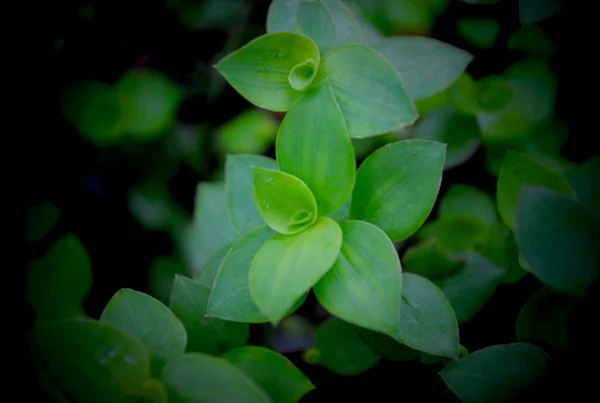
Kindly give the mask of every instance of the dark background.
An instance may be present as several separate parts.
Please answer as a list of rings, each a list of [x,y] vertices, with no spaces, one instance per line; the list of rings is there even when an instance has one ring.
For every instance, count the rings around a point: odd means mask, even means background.
[[[118,289],[125,287],[147,292],[147,270],[155,255],[172,252],[173,245],[167,234],[145,231],[131,216],[126,203],[127,192],[146,173],[132,157],[111,149],[102,152],[84,139],[62,115],[58,103],[60,91],[74,81],[94,79],[112,83],[128,68],[144,66],[159,70],[181,85],[190,85],[199,66],[207,66],[224,46],[228,33],[222,29],[191,31],[181,25],[175,13],[165,8],[164,1],[63,1],[39,3],[21,22],[26,33],[16,33],[24,66],[17,74],[25,84],[21,90],[24,111],[15,132],[4,135],[16,137],[24,158],[8,173],[18,180],[17,197],[21,233],[15,239],[23,239],[25,231],[25,210],[38,202],[49,201],[61,208],[61,218],[46,241],[33,248],[27,246],[9,251],[17,255],[18,265],[26,268],[28,260],[40,256],[48,245],[64,232],[75,232],[81,239],[93,261],[94,287],[84,306],[91,317],[98,317],[106,303]],[[577,163],[599,152],[594,141],[597,131],[596,101],[587,101],[593,76],[584,73],[591,60],[575,46],[592,37],[584,35],[583,29],[594,30],[593,25],[583,23],[574,3],[566,1],[562,13],[540,24],[558,48],[550,63],[559,77],[556,116],[570,124],[570,136],[562,155]],[[302,401],[323,401],[364,396],[376,401],[457,401],[445,389],[437,373],[442,367],[421,365],[418,361],[398,364],[383,360],[372,369],[357,377],[341,377],[319,367],[305,364],[297,353],[290,357],[318,388]],[[434,25],[433,36],[473,53],[476,57],[467,70],[476,78],[501,72],[512,62],[524,56],[518,52],[509,52],[505,45],[510,35],[519,28],[518,1],[505,0],[493,6],[475,7],[455,0]],[[501,287],[481,312],[461,328],[461,343],[473,351],[489,345],[516,341],[514,325],[519,310],[540,284],[528,276],[516,284]],[[590,353],[598,339],[586,328],[581,331],[577,350],[561,355],[552,350],[556,372],[545,386],[547,397],[558,397],[558,393],[566,393],[572,399],[592,392],[598,353]],[[203,94],[185,100],[178,119],[190,123],[208,122],[218,126],[251,106],[227,85],[218,98],[209,102]],[[34,315],[20,294],[9,306],[17,306],[15,322],[23,352],[15,356],[13,374],[18,375],[20,386],[8,385],[20,396],[42,401],[26,351],[23,335],[31,326]],[[495,46],[487,51],[478,50],[459,36],[455,28],[458,18],[491,16],[500,20],[501,30]],[[467,183],[495,195],[496,180],[486,172],[482,148],[468,162],[443,174],[442,193],[453,183]],[[207,178],[183,166],[169,184],[175,200],[191,212],[197,183]],[[269,0],[253,1],[251,23],[244,32],[242,44],[263,33]],[[84,4],[94,5],[94,19],[81,19],[79,11]],[[59,54],[52,50],[58,36],[65,37],[65,47]],[[311,296],[301,313],[314,312],[315,299]],[[261,327],[255,327],[250,342],[261,340]],[[18,290],[24,290],[24,270],[18,273]],[[597,321],[593,308],[589,308],[589,321]],[[541,394],[532,400],[543,400]]]

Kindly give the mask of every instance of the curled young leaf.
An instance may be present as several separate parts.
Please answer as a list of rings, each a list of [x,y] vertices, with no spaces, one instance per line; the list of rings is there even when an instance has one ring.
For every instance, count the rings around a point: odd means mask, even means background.
[[[306,89],[313,81],[317,74],[318,66],[316,62],[311,59],[309,59],[304,62],[300,63],[293,67],[289,74],[288,79],[290,84],[292,88],[298,91],[302,91]]]
[[[339,225],[331,219],[326,217],[320,217],[315,224],[298,233],[291,235],[278,234],[266,241],[254,257],[249,275],[249,282],[252,299],[262,314],[275,324],[288,314],[293,305],[302,295],[307,293],[331,268],[338,257],[342,241],[342,232]]]
[[[443,42],[431,38],[403,36],[385,38],[373,47],[391,62],[400,75],[410,98],[416,100],[424,98],[443,91],[456,81],[473,59],[472,55],[465,51]]]
[[[350,136],[358,138],[384,134],[415,122],[418,117],[417,111],[412,101],[407,94],[398,73],[390,63],[380,54],[371,48],[360,44],[348,44],[336,47],[323,56],[315,84],[325,83],[330,85],[345,120]]]
[[[440,186],[445,157],[446,145],[437,142],[421,140],[405,140],[386,145],[377,150],[366,159],[359,168],[351,206],[351,218],[371,222],[385,231],[392,241],[399,242],[413,234],[423,224],[433,208]]]
[[[400,314],[399,302],[402,292],[402,272],[395,248],[385,233],[374,225],[366,222],[350,220],[340,223],[343,235],[343,239],[340,254],[333,267],[314,287],[315,295],[324,308],[336,316],[350,323],[395,337],[397,331],[397,321]]]
[[[300,34],[289,32],[278,32],[260,36],[220,61],[215,67],[225,78],[242,96],[255,105],[272,111],[287,111],[302,92],[295,89],[290,85],[290,73],[294,67],[311,59],[318,66],[320,59],[319,50],[316,43],[308,37]]]
[[[294,234],[302,231],[313,224],[317,219],[317,203],[313,194],[304,182],[292,175],[279,171],[261,168],[253,167],[254,177],[254,191],[257,206],[263,218],[272,229],[282,234]]]
[[[328,214],[339,208],[349,196],[355,183],[356,171],[355,157],[344,119],[332,89],[327,85],[320,85],[309,90],[292,108],[286,115],[280,127],[276,142],[277,159],[281,170],[289,173],[302,180],[310,188],[316,200],[320,215]]]

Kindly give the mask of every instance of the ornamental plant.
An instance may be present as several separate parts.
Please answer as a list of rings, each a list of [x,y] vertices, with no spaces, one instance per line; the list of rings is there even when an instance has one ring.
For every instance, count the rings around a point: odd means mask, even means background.
[[[29,275],[29,301],[38,315],[31,342],[46,390],[62,401],[101,402],[297,402],[316,387],[287,357],[264,347],[248,345],[251,323],[283,328],[312,292],[329,317],[318,329],[315,344],[304,352],[304,360],[348,377],[367,371],[382,359],[441,365],[440,377],[450,392],[464,402],[509,402],[545,377],[552,359],[541,347],[564,348],[571,343],[560,315],[581,305],[597,284],[600,258],[595,248],[600,237],[597,156],[583,164],[557,164],[556,152],[537,154],[489,138],[511,136],[504,130],[486,131],[486,123],[515,117],[513,82],[500,75],[475,81],[464,71],[473,58],[468,52],[434,39],[408,36],[383,37],[339,0],[273,0],[268,11],[267,32],[222,59],[215,68],[239,94],[256,107],[285,114],[275,138],[275,158],[238,152],[225,157],[224,183],[199,183],[193,220],[195,246],[206,255],[203,266],[191,273],[168,259],[153,266],[156,276],[163,269],[173,280],[152,296],[127,288],[116,292],[98,319],[88,317],[81,306],[92,285],[92,262],[75,234],[63,235],[44,256],[31,264]],[[458,326],[473,318],[501,284],[514,284],[530,274],[544,285],[523,308],[515,324],[518,342],[485,347],[470,354],[461,343]],[[437,215],[426,223],[437,201],[444,172],[469,158],[480,143],[504,149],[498,174],[496,198],[467,184],[453,184],[438,201]],[[406,131],[418,121],[414,137],[389,143],[368,154],[358,167],[354,141]],[[61,216],[56,207],[45,203],[31,212],[30,243],[44,237]],[[454,125],[469,128],[458,142],[442,130]],[[419,114],[440,93],[446,99],[422,118]],[[400,260],[396,246],[414,239]],[[177,216],[178,228],[187,220]]]

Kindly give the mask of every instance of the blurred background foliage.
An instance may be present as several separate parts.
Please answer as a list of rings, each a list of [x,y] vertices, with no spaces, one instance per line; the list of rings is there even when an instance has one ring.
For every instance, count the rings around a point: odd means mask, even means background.
[[[192,276],[229,242],[219,225],[226,204],[222,185],[226,154],[262,154],[274,157],[274,140],[282,115],[253,107],[223,81],[212,66],[223,57],[264,32],[269,0],[133,0],[122,2],[75,0],[58,2],[46,8],[44,90],[40,100],[45,111],[39,123],[43,128],[30,154],[30,172],[26,173],[26,232],[28,260],[46,259],[63,234],[73,233],[90,258],[76,267],[90,267],[90,292],[82,305],[88,316],[98,317],[107,302],[119,288],[130,287],[167,301],[174,274]],[[382,34],[431,36],[471,52],[476,57],[467,70],[450,88],[416,103],[421,117],[415,126],[399,132],[353,142],[359,162],[385,143],[407,138],[433,139],[449,144],[441,197],[454,184],[468,185],[491,197],[495,196],[496,179],[507,148],[519,150],[565,174],[597,153],[570,104],[577,78],[565,73],[564,63],[572,57],[565,13],[522,27],[517,1],[383,0],[348,0],[347,5]],[[267,345],[290,356],[322,391],[320,396],[332,396],[338,388],[357,391],[364,387],[385,389],[388,378],[407,377],[406,389],[425,397],[443,393],[442,383],[429,384],[436,369],[410,362],[401,371],[386,361],[356,378],[346,378],[303,363],[300,355],[316,343],[316,326],[328,316],[310,297],[301,309],[275,329],[265,325],[252,326],[251,343]],[[501,283],[480,314],[461,326],[461,343],[471,350],[514,340],[514,317],[539,285],[528,277],[506,292]],[[423,231],[397,247],[408,267],[420,251],[437,248],[434,235],[446,230],[435,209]],[[462,222],[457,224],[476,234],[478,222]],[[212,214],[198,218],[199,203]]]

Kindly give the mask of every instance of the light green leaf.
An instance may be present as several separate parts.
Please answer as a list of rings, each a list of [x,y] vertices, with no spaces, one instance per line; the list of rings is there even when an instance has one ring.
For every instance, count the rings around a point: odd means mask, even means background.
[[[492,196],[477,188],[463,184],[453,184],[442,197],[439,205],[439,209],[438,213],[440,217],[454,215],[470,215],[478,217],[490,227],[496,224],[498,220],[498,214],[496,210],[496,202]]]
[[[302,92],[293,89],[289,81],[289,74],[296,65],[312,60],[318,66],[320,59],[319,50],[316,43],[308,37],[300,34],[289,32],[278,32],[260,36],[220,61],[215,67],[238,93],[254,105],[273,111],[287,111]]]
[[[528,342],[541,345],[549,345],[555,348],[564,349],[568,349],[570,344],[569,335],[569,315],[575,306],[574,300],[566,296],[554,293],[546,288],[541,288],[530,298],[520,311],[516,324],[516,332],[518,340],[522,342]]]
[[[310,59],[306,61],[297,65],[290,71],[288,79],[291,87],[297,91],[302,91],[306,89],[313,81],[315,77],[318,66],[314,60]]]
[[[463,163],[469,159],[477,150],[480,144],[480,139],[478,126],[475,118],[458,112],[453,106],[447,105],[430,112],[427,116],[420,120],[416,127],[414,138],[424,140],[430,140],[446,144],[446,157],[444,169],[450,169]]]
[[[219,151],[224,155],[231,154],[263,154],[268,151],[268,148],[274,143],[278,127],[276,120],[269,114],[263,110],[253,108],[244,111],[226,123],[219,129],[216,140]]]
[[[290,173],[305,182],[314,194],[320,214],[325,215],[341,207],[352,191],[355,182],[356,170],[356,163],[353,150],[344,119],[331,86],[327,85],[319,85],[305,94],[286,115],[279,129],[276,144],[277,160],[282,171]]]
[[[385,231],[392,241],[399,242],[409,237],[423,224],[433,208],[439,190],[445,157],[446,145],[436,142],[421,140],[406,140],[389,144],[377,150],[362,163],[357,173],[357,178],[352,200],[351,213],[352,218],[373,223]]]
[[[513,95],[513,88],[508,80],[500,76],[491,75],[480,79],[477,83],[477,100],[481,110],[487,112],[493,112],[500,111],[508,105],[512,99]]]
[[[291,235],[278,234],[266,241],[257,253],[253,260],[249,275],[250,292],[253,300],[262,314],[275,324],[288,314],[296,301],[307,292],[331,269],[339,254],[342,242],[342,231],[336,222],[326,217],[321,217],[314,225],[297,234]]]
[[[524,154],[516,151],[508,150],[507,152],[499,175],[497,189],[497,204],[500,215],[507,226],[513,230],[515,229],[515,218],[517,210],[517,204],[521,191],[522,185],[536,185],[543,186],[551,190],[557,191],[573,198],[577,196],[565,178],[556,172],[546,166],[541,164]]]
[[[42,358],[48,371],[59,388],[71,397],[83,403],[96,403],[117,402],[125,394],[138,388],[142,383],[150,378],[150,365],[147,353],[142,345],[131,335],[123,331],[90,319],[67,319],[54,321],[41,321],[34,326],[35,338]]]
[[[521,279],[526,273],[519,263],[519,253],[514,234],[502,221],[498,221],[490,230],[487,245],[482,255],[500,267],[507,270],[507,274],[504,279],[504,283],[513,283]]]
[[[462,37],[475,46],[481,49],[488,49],[492,47],[496,41],[500,30],[500,24],[497,20],[486,18],[466,18],[458,21],[457,26],[458,31]]]
[[[265,403],[272,401],[265,392],[261,389],[240,370],[223,358],[213,357],[198,353],[191,353],[170,361],[164,369],[161,377],[167,388],[169,403],[213,403],[232,402]]]
[[[222,356],[222,357],[241,370],[268,394],[274,402],[289,403],[296,403],[307,393],[315,388],[310,380],[284,356],[268,349],[263,347],[251,346],[231,350]]]
[[[433,237],[408,248],[405,253],[402,259],[404,269],[409,272],[417,274],[427,278],[432,279],[454,273],[460,268],[459,262],[451,256],[450,252],[444,249],[440,242],[437,238]]]
[[[506,270],[497,266],[489,260],[479,255],[472,253],[467,253],[464,258],[465,260],[464,266],[455,274],[435,280],[436,285],[445,293],[453,307],[458,323],[461,324],[472,318],[485,304],[490,299],[498,285],[500,285],[506,275]]]
[[[383,231],[368,222],[350,220],[340,223],[343,235],[343,239],[340,254],[333,267],[314,287],[314,292],[318,300],[326,310],[347,322],[392,336],[397,334],[397,320],[400,315],[400,307],[398,303],[402,294],[402,271],[394,245]]]
[[[330,85],[347,125],[348,131],[351,137],[367,137],[386,133],[414,123],[418,116],[415,106],[406,93],[399,75],[388,61],[373,49],[361,44],[349,44],[336,47],[323,56],[317,77],[314,85],[323,84]]]
[[[184,274],[186,271],[184,264],[180,260],[168,255],[159,255],[152,261],[148,276],[148,287],[150,294],[164,304],[168,304],[170,297],[174,278],[176,274]]]
[[[245,345],[249,336],[249,325],[245,323],[240,323],[205,317],[207,304],[211,289],[206,286],[182,276],[176,276],[170,301],[169,307],[184,325],[188,336],[186,352],[197,352],[215,355],[221,354],[231,349],[237,348]]]
[[[85,315],[81,305],[91,290],[92,282],[92,271],[91,262],[86,250],[77,236],[72,233],[68,233],[56,241],[50,248],[43,257],[30,263],[27,280],[28,294],[28,301],[34,308],[38,317],[59,319],[73,317],[80,317]]]
[[[225,247],[232,244],[238,239],[238,235],[230,221],[227,206],[227,195],[224,183],[202,182],[197,186],[193,220],[194,230],[198,233],[199,242],[198,246],[203,253],[206,259],[208,259]]]
[[[519,16],[521,24],[525,26],[532,25],[546,19],[559,12],[562,8],[562,0],[519,0]]]
[[[517,401],[527,389],[543,378],[546,373],[551,362],[549,357],[542,349],[527,343],[514,343],[508,344],[491,346],[474,352],[456,362],[451,363],[440,372],[442,379],[452,392],[464,403],[497,403]]]
[[[260,323],[268,321],[260,312],[254,303],[250,295],[248,277],[252,261],[260,248],[271,238],[275,235],[274,231],[265,225],[248,233],[232,246],[229,252],[225,257],[216,275],[207,306],[207,316],[238,322]]]
[[[456,81],[473,59],[472,55],[461,49],[435,39],[415,36],[399,36],[386,38],[373,47],[389,60],[401,76],[407,92],[411,99],[416,100],[430,96],[444,90]]]
[[[338,374],[346,376],[354,376],[366,371],[375,365],[382,357],[373,351],[361,338],[358,333],[357,328],[335,317],[331,317],[320,326],[317,332],[317,341],[315,346],[305,352],[304,357],[305,361],[312,364],[317,364],[330,370]]]
[[[518,208],[515,233],[518,246],[530,272],[534,274],[539,280],[553,290],[576,297],[582,297],[589,293],[589,289],[600,277],[600,253],[598,249],[600,242],[600,213],[587,207],[564,195],[545,188],[525,186],[522,190]]]
[[[395,338],[404,344],[414,349],[435,355],[452,358],[459,358],[459,337],[457,320],[450,303],[442,291],[435,284],[423,277],[410,273],[405,273],[403,277],[403,288],[399,326],[399,332]]]
[[[45,202],[38,205],[31,207],[27,212],[28,226],[26,236],[27,242],[37,242],[50,232],[60,217],[60,210],[55,205]]]
[[[227,255],[231,249],[232,245],[227,245],[214,255],[206,262],[195,276],[193,280],[212,288],[213,284],[219,269],[224,259]]]
[[[596,210],[600,210],[600,168],[594,168],[584,167],[573,169],[564,174],[565,177],[575,192],[579,201],[583,204]]]
[[[276,170],[253,167],[254,179],[254,193],[257,207],[263,218],[272,229],[282,234],[294,234],[302,231],[313,224],[316,220],[318,215],[317,208],[317,203],[311,191],[303,181],[292,175]]]
[[[364,328],[357,327],[356,330],[361,338],[373,351],[389,360],[397,362],[403,362],[410,361],[417,358],[420,353],[404,344],[400,343],[391,337],[387,335],[369,330]]]
[[[137,338],[147,350],[151,363],[151,371],[154,376],[158,375],[168,360],[184,354],[187,341],[186,330],[178,318],[164,305],[153,297],[131,289],[121,289],[113,296],[104,309],[100,318],[100,322],[112,326],[130,334]]]

